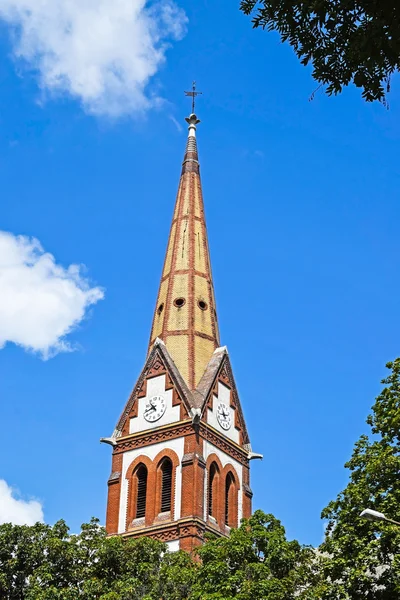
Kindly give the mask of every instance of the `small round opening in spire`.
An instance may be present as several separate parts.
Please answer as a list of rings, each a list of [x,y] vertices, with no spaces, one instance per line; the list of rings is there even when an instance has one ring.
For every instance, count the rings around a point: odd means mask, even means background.
[[[158,307],[157,312],[159,316],[163,311],[164,307],[164,305],[162,302]]]
[[[174,305],[179,308],[180,308],[184,305],[186,301],[185,299],[180,297],[181,298],[176,298],[174,301]]]
[[[206,302],[203,300],[199,300],[198,303],[197,302],[199,308],[203,311],[207,310],[208,306]]]

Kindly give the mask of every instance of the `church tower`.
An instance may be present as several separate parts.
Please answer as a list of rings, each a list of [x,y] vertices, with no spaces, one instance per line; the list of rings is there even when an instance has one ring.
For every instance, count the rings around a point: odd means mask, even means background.
[[[251,492],[249,478],[249,460],[261,455],[253,455],[226,347],[220,346],[217,316],[200,177],[196,135],[198,120],[193,111],[187,120],[189,131],[169,238],[151,330],[147,358],[143,369],[111,437],[101,440],[113,446],[111,475],[108,481],[108,498],[106,528],[109,535],[118,534],[135,537],[146,535],[167,542],[171,550],[183,549],[189,551],[203,542],[205,532],[227,536],[231,527],[238,527],[242,518],[251,516]]]

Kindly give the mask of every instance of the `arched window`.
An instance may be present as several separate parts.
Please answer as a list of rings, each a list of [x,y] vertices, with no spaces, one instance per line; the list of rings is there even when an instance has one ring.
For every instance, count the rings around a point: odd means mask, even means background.
[[[170,512],[172,503],[172,478],[173,466],[171,461],[168,457],[162,462],[161,469],[161,512]]]
[[[146,506],[147,484],[147,475],[148,477],[147,469],[144,465],[140,465],[136,471],[137,496],[136,499],[136,507],[135,518],[145,518]]]
[[[217,466],[215,463],[211,463],[209,470],[208,491],[208,515],[216,518],[216,512],[217,492],[216,488],[218,472],[217,470]]]
[[[229,526],[235,526],[234,519],[234,514],[235,486],[235,482],[232,473],[228,473],[226,478],[225,487],[225,524]]]

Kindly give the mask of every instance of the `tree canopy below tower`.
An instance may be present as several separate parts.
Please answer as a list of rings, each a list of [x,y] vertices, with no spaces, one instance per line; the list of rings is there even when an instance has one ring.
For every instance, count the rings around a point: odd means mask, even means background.
[[[361,510],[368,507],[379,511],[396,520],[400,520],[400,358],[386,365],[390,372],[367,420],[372,435],[362,435],[355,445],[352,457],[346,465],[350,472],[349,484],[323,511],[322,516],[327,522],[326,539],[318,550],[287,540],[283,525],[273,516],[257,511],[237,529],[231,529],[229,537],[209,538],[194,556],[184,552],[167,552],[166,544],[149,538],[125,539],[120,536],[108,536],[95,519],[83,526],[79,534],[71,535],[64,521],[59,521],[53,526],[38,523],[33,526],[0,524],[0,599],[5,600],[345,600],[395,600],[400,598],[400,528],[391,523],[363,521],[360,517]]]
[[[314,78],[326,91],[329,95],[340,93],[344,87],[351,83],[362,89],[362,96],[367,101],[379,100],[385,103],[387,93],[390,89],[390,76],[400,68],[400,3],[396,0],[241,0],[240,8],[245,14],[253,16],[253,26],[279,32],[282,41],[288,41],[303,65],[312,64],[312,73]]]
[[[232,529],[230,538],[209,539],[199,551],[199,558],[184,552],[167,552],[165,544],[146,537],[125,540],[120,536],[107,537],[104,530],[96,520],[82,526],[81,534],[71,536],[64,522],[60,521],[54,525],[15,526],[7,524],[0,526],[0,598],[7,600],[137,600],[228,600],[233,597],[242,600],[288,600],[312,597],[303,594],[313,580],[314,563],[312,550],[286,538],[284,528],[273,516],[257,511],[249,520],[245,520],[237,530]]]

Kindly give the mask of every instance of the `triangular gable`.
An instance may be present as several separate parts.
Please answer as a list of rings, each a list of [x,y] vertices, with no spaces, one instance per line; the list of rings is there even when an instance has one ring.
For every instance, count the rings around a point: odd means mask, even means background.
[[[125,406],[112,437],[115,438],[122,436],[127,419],[135,415],[136,399],[146,395],[146,383],[149,378],[166,373],[168,384],[176,389],[178,395],[189,414],[193,406],[193,400],[192,395],[174,363],[162,340],[157,339],[154,344],[135,386]]]
[[[194,398],[196,403],[196,407],[200,409],[202,414],[207,406],[210,406],[213,394],[217,394],[218,382],[221,382],[231,390],[231,406],[236,409],[237,424],[240,428],[242,432],[243,445],[249,444],[249,438],[245,421],[231,366],[229,355],[226,347],[216,349],[210,360],[203,376],[194,394]]]

